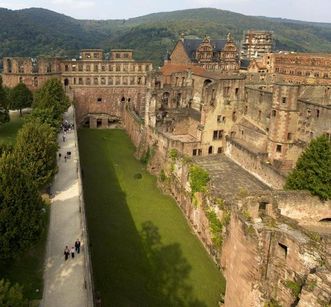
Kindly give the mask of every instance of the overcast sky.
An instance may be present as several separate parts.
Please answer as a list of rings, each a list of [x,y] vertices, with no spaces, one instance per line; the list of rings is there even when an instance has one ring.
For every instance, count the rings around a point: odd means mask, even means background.
[[[326,22],[331,22],[331,0],[0,0],[0,7],[12,9],[18,9],[32,7],[40,7],[45,8],[71,16],[75,18],[84,19],[126,19],[156,12],[178,10],[191,8],[210,7],[233,11],[247,15],[255,15],[273,17],[279,17],[309,21]]]

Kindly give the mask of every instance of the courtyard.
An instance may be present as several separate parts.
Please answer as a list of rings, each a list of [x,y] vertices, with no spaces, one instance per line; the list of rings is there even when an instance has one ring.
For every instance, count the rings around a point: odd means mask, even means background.
[[[217,306],[221,294],[225,289],[225,280],[192,231],[173,199],[162,194],[156,186],[156,178],[147,173],[143,164],[134,158],[134,146],[123,130],[110,130],[80,129],[79,134],[79,141],[85,202],[92,260],[95,292],[101,299],[102,306]]]

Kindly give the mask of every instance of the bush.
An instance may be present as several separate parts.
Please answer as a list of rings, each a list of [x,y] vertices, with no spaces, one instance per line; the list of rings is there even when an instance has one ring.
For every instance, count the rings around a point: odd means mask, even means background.
[[[193,194],[197,192],[205,192],[209,181],[210,180],[208,172],[200,167],[196,165],[192,165],[190,168],[189,173],[189,180],[191,188],[192,194]]]
[[[17,284],[11,285],[9,281],[2,279],[0,281],[0,306],[17,307],[21,307],[26,305],[27,303],[23,296],[23,292],[22,287]]]

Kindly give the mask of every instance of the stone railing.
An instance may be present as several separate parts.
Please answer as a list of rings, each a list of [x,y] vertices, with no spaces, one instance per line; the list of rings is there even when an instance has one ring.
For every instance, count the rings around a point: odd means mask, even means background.
[[[86,219],[84,198],[83,194],[82,177],[80,162],[80,158],[78,144],[77,128],[74,129],[75,137],[75,145],[77,153],[76,169],[78,181],[79,193],[79,200],[80,206],[79,206],[81,226],[82,232],[82,238],[84,243],[84,261],[85,259],[84,267],[85,265],[84,274],[84,286],[86,290],[87,302],[87,307],[94,307],[94,299],[95,295],[94,294],[93,278],[93,273],[91,261],[91,256],[89,246],[89,241],[87,227]],[[73,112],[75,127],[78,127],[76,121],[75,110],[73,106]]]

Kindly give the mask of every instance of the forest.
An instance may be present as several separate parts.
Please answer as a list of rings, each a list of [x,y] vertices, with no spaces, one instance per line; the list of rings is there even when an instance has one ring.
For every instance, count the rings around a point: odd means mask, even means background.
[[[229,31],[232,34],[239,45],[244,31],[251,29],[273,31],[274,37],[274,51],[283,50],[309,52],[327,52],[331,50],[331,24],[299,21],[278,18],[254,17],[217,9],[207,8],[195,9],[151,14],[134,18],[119,20],[78,20],[46,9],[34,8],[13,11],[6,9],[0,8],[0,59],[4,56],[55,56],[72,58],[79,56],[79,50],[83,48],[103,48],[106,52],[114,48],[130,48],[135,50],[135,59],[151,60],[155,65],[160,65],[165,54],[173,48],[176,41],[181,34],[191,38],[209,36],[214,39],[224,39]]]

